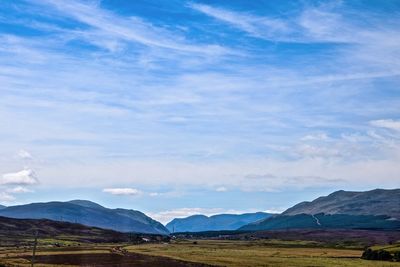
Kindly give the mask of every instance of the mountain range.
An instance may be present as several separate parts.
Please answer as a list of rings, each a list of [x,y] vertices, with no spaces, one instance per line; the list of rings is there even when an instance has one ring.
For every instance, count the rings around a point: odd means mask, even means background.
[[[158,234],[162,234],[166,235],[170,233],[162,224],[152,219],[141,212],[135,210],[121,209],[112,209],[106,208],[96,203],[85,200],[75,200],[67,202],[59,202],[35,203],[24,205],[6,207],[0,210],[0,216],[24,219],[46,219],[69,222],[98,227],[106,229],[110,229],[121,232],[132,232]]]
[[[184,218],[174,219],[165,226],[139,211],[127,209],[110,209],[93,202],[85,200],[75,200],[64,202],[58,202],[34,203],[8,207],[0,206],[0,216],[24,219],[45,219],[77,223],[88,226],[114,230],[121,232],[130,232],[168,235],[172,232],[232,231],[236,230],[247,231],[254,231],[284,229],[331,229],[335,228],[346,229],[373,229],[400,230],[400,189],[385,190],[381,188],[365,192],[337,191],[309,202],[302,202],[288,209],[281,214],[270,214],[261,212],[241,214],[222,214],[210,216],[200,215],[195,215]]]
[[[178,218],[174,219],[165,226],[171,233],[176,232],[193,232],[210,231],[231,230],[235,230],[245,225],[261,220],[265,219],[271,216],[271,214],[260,212],[255,213],[237,214],[221,214],[208,217],[204,215],[195,215],[184,218]]]
[[[362,192],[342,191],[337,191],[327,196],[320,197],[310,202],[302,202],[288,209],[281,214],[283,215],[314,214],[322,213],[327,214],[340,214],[363,215],[386,215],[395,218],[400,219],[400,189],[387,190],[381,189],[377,189],[369,191]]]
[[[237,230],[244,231],[274,230],[283,229],[364,229],[369,230],[373,229],[386,230],[400,230],[400,221],[384,215],[372,216],[374,215],[356,215],[338,214],[326,215],[322,213],[313,215],[305,214],[290,215],[292,216],[282,215],[273,217],[257,222],[246,225]]]
[[[310,202],[302,202],[286,210],[282,214],[243,226],[238,230],[267,230],[297,228],[331,228],[354,229],[400,229],[400,189],[387,190],[379,189],[363,192],[337,191],[327,196],[320,197]]]

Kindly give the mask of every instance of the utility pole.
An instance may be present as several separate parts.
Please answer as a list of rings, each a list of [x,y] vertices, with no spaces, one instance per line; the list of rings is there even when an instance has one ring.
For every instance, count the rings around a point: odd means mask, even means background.
[[[34,243],[33,250],[31,263],[31,267],[34,267],[35,258],[37,243],[38,234],[38,230],[36,228],[35,233]]]

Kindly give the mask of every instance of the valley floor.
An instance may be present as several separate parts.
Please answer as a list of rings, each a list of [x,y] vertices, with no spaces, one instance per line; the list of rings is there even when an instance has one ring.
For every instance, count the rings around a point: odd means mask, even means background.
[[[319,247],[317,243],[310,241],[290,241],[268,240],[247,241],[205,240],[175,240],[170,243],[132,245],[124,244],[107,244],[72,246],[67,246],[61,243],[61,247],[49,246],[43,246],[38,249],[35,266],[96,266],[175,266],[182,267],[213,266],[252,267],[263,266],[286,267],[293,266],[350,267],[357,266],[400,267],[400,262],[367,261],[360,259],[362,249],[355,249]],[[31,252],[30,247],[9,247],[0,249],[0,266],[30,266]]]

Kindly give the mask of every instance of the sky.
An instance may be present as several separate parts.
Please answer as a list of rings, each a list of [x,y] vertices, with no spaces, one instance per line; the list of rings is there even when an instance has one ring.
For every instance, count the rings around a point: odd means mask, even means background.
[[[17,0],[0,2],[0,204],[7,205],[58,200],[89,199],[111,208],[121,207],[139,210],[164,223],[174,218],[196,214],[237,213],[257,211],[280,212],[301,201],[310,200],[337,190],[363,190],[400,187],[400,0],[360,0],[349,1],[243,0],[171,0],[149,1],[95,0]]]

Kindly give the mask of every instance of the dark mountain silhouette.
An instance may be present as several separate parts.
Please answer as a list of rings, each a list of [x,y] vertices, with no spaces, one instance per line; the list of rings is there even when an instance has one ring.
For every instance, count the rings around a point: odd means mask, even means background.
[[[75,200],[68,202],[58,202],[36,203],[9,207],[0,210],[0,216],[25,219],[48,219],[58,221],[63,221],[98,227],[106,229],[110,229],[122,232],[133,232],[159,234],[168,234],[168,230],[160,223],[152,219],[141,212],[133,210],[121,209],[109,209],[93,202],[82,200]]]
[[[231,230],[235,230],[247,224],[270,217],[271,214],[260,212],[255,213],[249,213],[237,215],[235,214],[221,214],[208,217],[204,215],[196,215],[190,216],[186,218],[176,218],[166,225],[167,229],[171,232],[193,232],[208,231]]]

